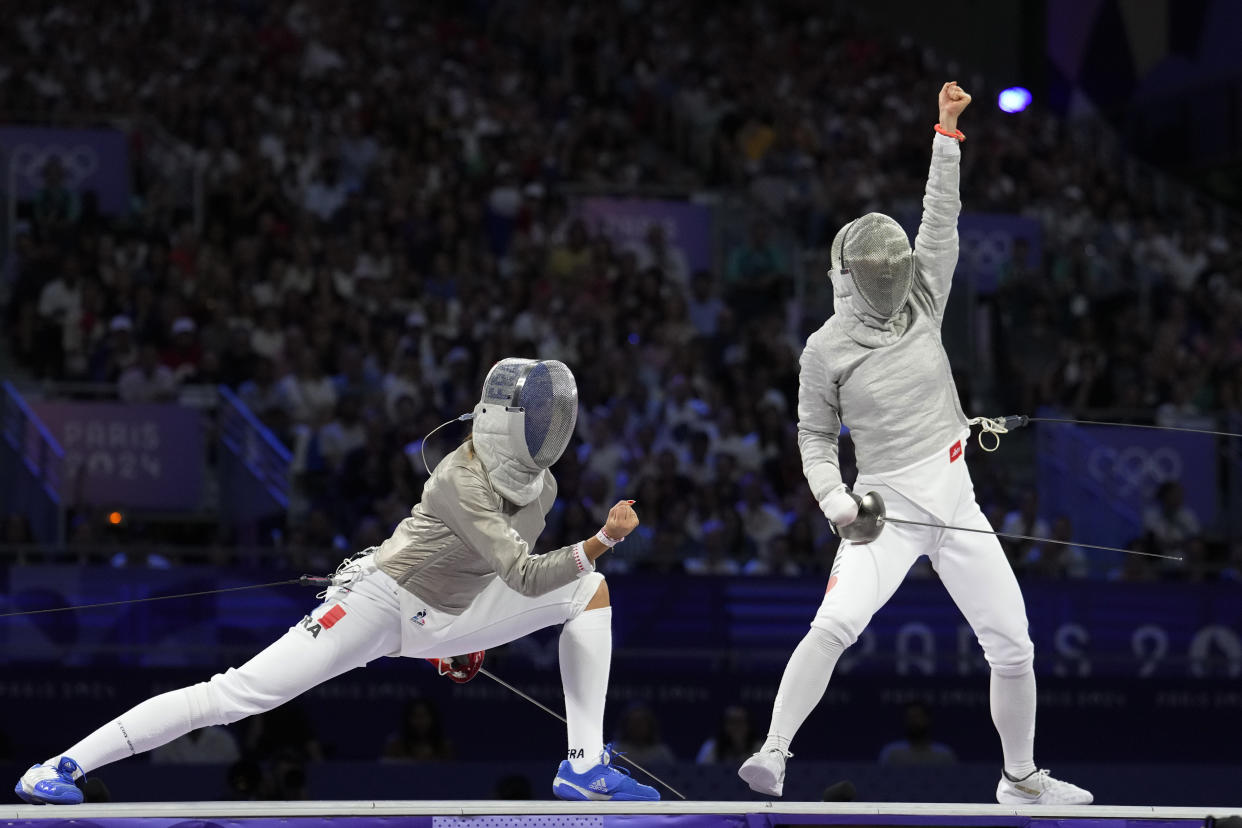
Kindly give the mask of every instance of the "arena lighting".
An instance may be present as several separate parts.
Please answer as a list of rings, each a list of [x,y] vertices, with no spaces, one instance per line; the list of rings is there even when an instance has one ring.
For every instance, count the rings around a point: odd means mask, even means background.
[[[1010,114],[1021,112],[1030,105],[1032,98],[1030,91],[1023,87],[1015,86],[1001,91],[998,97],[998,105],[1001,110]]]

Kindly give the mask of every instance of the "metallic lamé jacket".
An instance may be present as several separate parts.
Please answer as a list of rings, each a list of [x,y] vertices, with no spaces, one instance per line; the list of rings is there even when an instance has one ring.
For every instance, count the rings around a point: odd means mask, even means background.
[[[858,298],[849,273],[832,273],[836,313],[809,338],[800,360],[798,440],[805,474],[818,502],[841,482],[837,441],[842,423],[851,430],[860,475],[900,470],[943,450],[967,428],[941,337],[941,326],[958,256],[957,220],[961,209],[959,191],[961,151],[957,140],[937,134],[933,142],[932,160],[923,203],[924,212],[914,246],[915,276],[907,305],[892,318],[876,317]]]
[[[595,569],[577,544],[539,555],[529,552],[545,525],[545,517],[555,501],[558,486],[550,471],[545,471],[545,484],[539,497],[522,508],[504,499],[492,486],[480,460],[466,443],[439,462],[425,485],[421,501],[375,553],[376,565],[430,607],[452,614],[460,614],[493,579],[500,577],[512,590],[535,597],[565,585]]]

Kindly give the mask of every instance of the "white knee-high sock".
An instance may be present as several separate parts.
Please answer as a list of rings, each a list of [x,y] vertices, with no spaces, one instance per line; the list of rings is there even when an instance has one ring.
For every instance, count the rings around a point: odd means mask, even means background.
[[[584,772],[599,762],[603,749],[603,719],[610,668],[612,647],[611,623],[612,611],[610,606],[586,611],[564,624],[559,641],[559,661],[565,700],[568,737],[568,757],[575,772]]]
[[[86,772],[135,754],[156,748],[206,723],[197,721],[196,687],[188,687],[159,695],[141,703],[107,724],[101,727],[60,755],[71,757]]]
[[[833,636],[817,628],[811,628],[793,653],[783,675],[774,704],[771,724],[763,749],[777,749],[788,752],[789,745],[798,730],[823,696],[835,666],[845,647]]]
[[[992,670],[990,682],[990,704],[993,721],[1001,740],[1004,760],[1004,770],[1015,779],[1023,778],[1036,770],[1033,756],[1036,710],[1036,683],[1033,669],[1028,668],[1025,672],[1017,675],[1002,675]]]

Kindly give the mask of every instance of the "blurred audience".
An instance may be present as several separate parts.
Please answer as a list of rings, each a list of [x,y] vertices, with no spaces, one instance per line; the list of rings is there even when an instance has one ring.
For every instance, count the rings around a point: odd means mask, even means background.
[[[299,801],[309,799],[307,787],[306,756],[295,750],[285,750],[276,754],[271,763],[269,785],[262,799],[277,801]]]
[[[1091,560],[1083,548],[1073,544],[1073,527],[1069,518],[1062,514],[1053,523],[1048,538],[1062,543],[1046,543],[1030,547],[1021,564],[1027,573],[1043,577],[1081,579],[1089,576]],[[1107,570],[1109,560],[1115,561],[1115,554],[1093,549],[1098,558],[1096,565],[1098,570]]]
[[[1167,481],[1159,486],[1155,494],[1155,502],[1146,509],[1143,516],[1144,527],[1165,554],[1176,555],[1184,554],[1188,546],[1200,533],[1200,523],[1191,509],[1184,504],[1184,492],[1179,482]]]
[[[700,764],[712,764],[716,763],[739,764],[759,750],[763,742],[763,737],[757,733],[747,709],[740,705],[731,705],[724,710],[715,735],[704,741],[696,756],[696,762]]]
[[[153,750],[150,755],[150,761],[154,764],[196,765],[201,764],[230,764],[240,759],[240,750],[236,739],[227,728],[219,726],[208,726],[187,733]]]
[[[3,526],[3,543],[7,545],[29,545],[35,542],[29,518],[24,514],[17,512],[12,512],[6,516]]]
[[[528,777],[518,774],[511,774],[498,779],[493,790],[492,798],[496,800],[515,801],[524,801],[534,799],[532,783]]]
[[[425,699],[412,699],[404,705],[400,729],[389,737],[385,744],[380,761],[391,762],[414,761],[446,761],[454,758],[454,748],[444,735],[443,724],[439,711],[434,703]]]
[[[1049,536],[1050,528],[1047,520],[1040,516],[1038,492],[1028,491],[1023,495],[1020,507],[1006,514],[1003,522],[998,531],[1030,537],[1044,538]],[[1001,538],[1001,543],[1015,569],[1022,569],[1030,559],[1039,557],[1042,550],[1041,545],[1034,541]]]
[[[396,14],[388,2],[201,5],[171,13],[161,5],[121,0],[106,13],[76,0],[21,4],[0,40],[7,61],[41,70],[0,74],[0,108],[53,119],[65,113],[127,113],[134,193],[125,215],[107,216],[53,158],[40,172],[41,188],[17,211],[5,329],[12,352],[35,377],[115,383],[124,401],[166,401],[190,383],[227,383],[296,455],[296,522],[327,521],[315,534],[348,540],[369,519],[385,533],[418,496],[425,475],[416,453],[428,428],[470,409],[487,366],[513,352],[567,359],[578,373],[583,414],[575,447],[558,466],[563,492],[594,523],[600,504],[622,491],[651,493],[641,505],[687,501],[691,529],[661,519],[623,565],[644,572],[684,567],[695,574],[822,572],[836,544],[801,475],[795,433],[798,350],[827,310],[796,297],[796,278],[813,287],[836,227],[868,209],[915,217],[928,166],[930,109],[944,66],[912,40],[873,33],[850,14],[748,0],[701,15],[693,4],[569,3],[410,5]],[[996,260],[996,295],[981,295],[996,335],[982,338],[999,405],[1028,410],[1041,403],[1182,424],[1242,413],[1242,232],[1214,225],[1204,207],[1169,197],[1086,124],[1068,124],[1035,110],[1013,117],[981,105],[969,118],[986,142],[965,154],[962,186],[970,210],[1019,214],[1040,224],[1038,245],[1022,238]],[[693,269],[674,227],[656,218],[619,243],[582,220],[564,184],[622,190],[651,180],[682,193],[708,187],[740,194],[755,209],[739,220],[718,272]],[[544,534],[546,544],[578,541],[582,527],[566,519]],[[1024,501],[1013,525],[1047,529],[1046,517]],[[980,487],[980,495],[1013,510],[1012,486]],[[462,433],[448,428],[428,446],[432,461]],[[852,446],[842,437],[842,474],[852,480]],[[1009,550],[1017,567],[1036,551],[1020,543]],[[187,181],[202,182],[197,210]]]
[[[264,788],[264,776],[262,767],[255,761],[248,759],[241,759],[229,766],[226,775],[226,792],[224,798],[229,801],[255,801],[263,798]]]
[[[633,703],[624,710],[618,723],[612,743],[615,749],[625,754],[640,764],[673,762],[675,757],[670,747],[662,741],[660,726],[651,707],[642,703]]]
[[[903,714],[904,738],[893,741],[883,747],[878,758],[879,763],[886,765],[947,765],[956,763],[956,756],[951,747],[931,739],[932,717],[929,707],[921,702],[913,702],[905,707]]]
[[[312,720],[298,701],[294,700],[266,712],[245,720],[244,756],[262,761],[271,760],[280,757],[293,761],[323,761],[324,751],[316,735]]]

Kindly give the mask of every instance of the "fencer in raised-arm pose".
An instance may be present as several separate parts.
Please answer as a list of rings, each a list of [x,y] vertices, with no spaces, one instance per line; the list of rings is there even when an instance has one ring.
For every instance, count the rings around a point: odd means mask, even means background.
[[[436,658],[471,652],[476,658],[460,671],[467,680],[480,665],[483,651],[552,625],[564,624],[558,649],[568,725],[568,755],[553,780],[553,794],[569,800],[657,800],[660,795],[612,764],[612,748],[603,744],[603,718],[612,650],[610,597],[604,577],[595,571],[593,561],[635,529],[639,521],[629,500],[612,507],[605,525],[593,538],[540,555],[530,554],[558,492],[550,467],[567,447],[577,419],[577,387],[570,369],[560,362],[507,358],[491,368],[474,412],[472,437],[439,463],[425,485],[421,500],[382,545],[344,563],[320,606],[247,663],[204,682],[148,699],[21,777],[14,791],[29,803],[76,804],[84,798],[76,783],[87,771],[154,748],[201,726],[226,724],[269,710],[344,672],[386,656]]]
[[[805,476],[826,517],[840,529],[858,517],[859,499],[843,484],[838,461],[838,437],[843,423],[851,430],[859,471],[855,490],[879,492],[893,517],[992,530],[977,503],[962,451],[969,433],[941,338],[942,320],[958,255],[959,175],[962,135],[956,124],[971,97],[951,81],[942,87],[922,219],[913,250],[901,225],[886,215],[870,213],[847,224],[836,234],[831,250],[835,313],[809,340],[801,356],[798,434]],[[1000,737],[1004,762],[996,796],[1002,804],[1088,804],[1092,794],[1036,768],[1033,757],[1036,699],[1033,653],[1022,594],[1000,544],[994,536],[887,523],[872,543],[842,542],[832,568],[825,596],[808,632],[792,654],[776,696],[769,733],[761,750],[743,764],[738,774],[757,792],[781,795],[791,740],[823,695],[837,661],[896,590],[917,558],[925,553],[978,638],[991,669],[990,703],[993,721]]]

